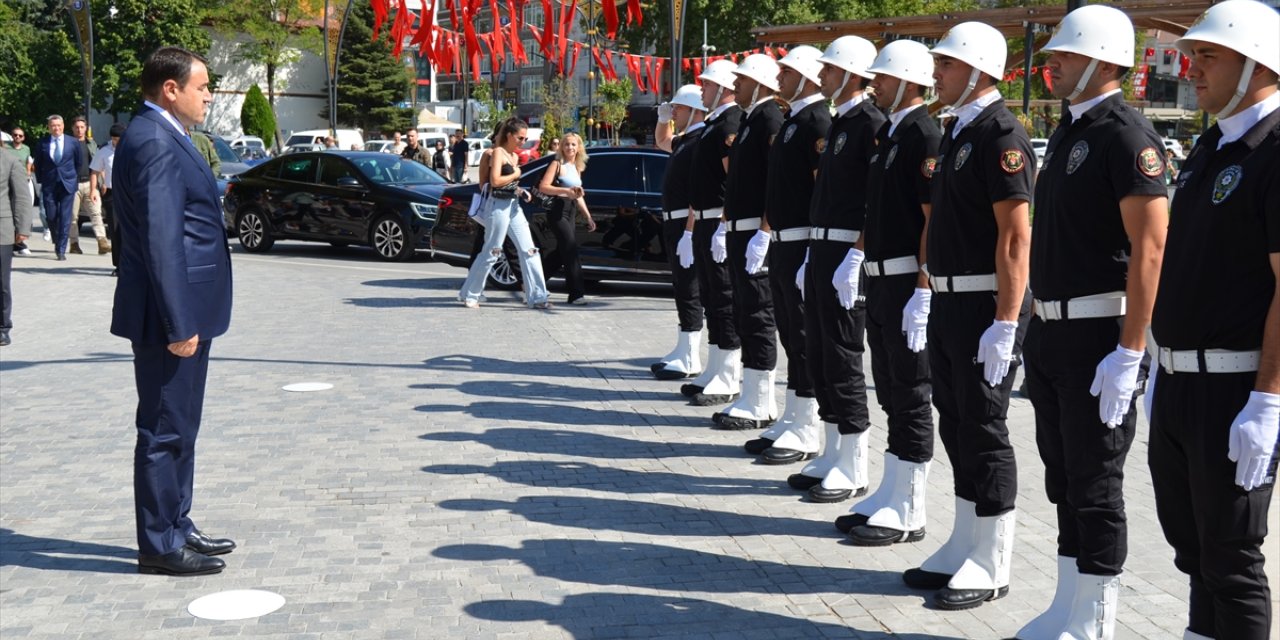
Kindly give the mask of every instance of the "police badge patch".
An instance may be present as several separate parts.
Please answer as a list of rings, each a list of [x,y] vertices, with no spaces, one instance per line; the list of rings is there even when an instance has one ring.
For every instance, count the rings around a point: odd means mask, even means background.
[[[847,133],[842,132],[837,136],[834,147],[834,153],[839,154],[842,150],[847,140]]]
[[[1165,170],[1165,166],[1161,159],[1159,152],[1153,147],[1148,147],[1140,151],[1137,157],[1137,165],[1139,170],[1145,175],[1149,177],[1157,177],[1162,175]]]
[[[1089,146],[1087,142],[1082,140],[1076,143],[1070,150],[1066,167],[1066,173],[1069,175],[1073,174],[1081,165],[1089,153]]]
[[[896,156],[898,150],[898,146],[896,145],[889,150],[885,162],[885,168],[888,169],[892,164]]]
[[[925,159],[921,164],[920,171],[925,178],[931,178],[936,170],[938,162],[938,158],[934,158],[930,157]]]
[[[965,143],[957,152],[954,164],[954,169],[958,171],[963,167],[972,151],[972,143]]]
[[[1212,196],[1212,203],[1216,205],[1226,200],[1232,193],[1240,183],[1242,176],[1242,169],[1240,165],[1232,165],[1218,174],[1214,181],[1214,188]]]
[[[784,143],[788,143],[793,136],[797,128],[797,124],[791,124],[786,130],[784,134],[783,141]]]
[[[1009,149],[1002,152],[1000,163],[1001,169],[1006,173],[1012,175],[1021,172],[1025,167],[1025,160],[1021,151],[1014,149]]]

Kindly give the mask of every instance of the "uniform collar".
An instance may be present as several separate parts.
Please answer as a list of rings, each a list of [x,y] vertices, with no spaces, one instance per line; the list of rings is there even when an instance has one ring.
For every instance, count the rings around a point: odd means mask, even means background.
[[[888,119],[890,123],[890,127],[888,134],[892,136],[898,125],[911,113],[918,108],[925,105],[922,103],[909,106],[894,112],[889,115]]]
[[[757,108],[758,107],[767,102],[770,102],[774,100],[774,96],[770,95],[763,98],[761,98],[751,105],[746,111],[746,117],[750,117]]]
[[[162,117],[168,122],[184,137],[190,137],[187,131],[172,114],[163,108],[148,100],[144,100],[144,105],[159,112]]]
[[[1225,119],[1220,119],[1217,123],[1223,134],[1216,145],[1218,149],[1243,137],[1248,131],[1273,112],[1280,108],[1280,90],[1259,102]]]
[[[956,108],[953,113],[956,120],[952,133],[953,140],[965,126],[971,123],[989,106],[1003,99],[998,90],[993,90],[966,104]]]
[[[688,135],[697,131],[706,126],[705,120],[691,125],[684,130],[681,135]]]
[[[704,122],[709,122],[715,120],[732,107],[736,106],[733,102],[729,102],[714,109],[704,118]]]
[[[1094,107],[1103,102],[1112,96],[1121,93],[1121,89],[1118,88],[1078,104],[1073,104],[1068,106],[1073,122],[1079,121],[1084,114]]]
[[[837,117],[842,117],[851,111],[855,107],[867,99],[867,94],[864,92],[860,92],[850,100],[842,104],[837,107]]]
[[[823,96],[821,92],[816,92],[808,96],[800,99],[795,102],[791,103],[789,114],[792,115],[798,114],[802,110],[811,105],[819,102],[825,100],[825,96]]]

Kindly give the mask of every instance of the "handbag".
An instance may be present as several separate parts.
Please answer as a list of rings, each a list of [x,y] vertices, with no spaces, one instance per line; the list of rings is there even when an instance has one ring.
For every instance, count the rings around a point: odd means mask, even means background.
[[[534,203],[540,208],[548,212],[552,211],[559,203],[562,198],[546,194],[535,188],[531,195]],[[559,181],[559,176],[560,166],[557,162],[556,176],[552,183],[554,187]]]
[[[468,212],[468,216],[474,219],[478,218],[483,210],[489,197],[489,187],[487,183],[482,185],[475,198],[472,199]]]

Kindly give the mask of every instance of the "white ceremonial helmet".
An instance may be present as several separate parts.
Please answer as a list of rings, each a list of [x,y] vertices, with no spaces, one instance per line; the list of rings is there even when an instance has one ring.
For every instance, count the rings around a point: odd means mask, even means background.
[[[737,67],[735,63],[726,59],[711,61],[698,77],[698,79],[716,84],[722,87],[732,90],[734,87],[735,78],[734,71]]]
[[[670,103],[674,105],[682,105],[698,111],[707,111],[701,100],[701,90],[698,85],[690,84],[679,88]]]
[[[744,58],[734,71],[735,74],[746,77],[776,92],[779,88],[777,76],[779,72],[778,63],[772,58],[763,54],[751,54]]]
[[[1046,46],[1042,48],[1042,52],[1061,52],[1077,54],[1090,58],[1090,62],[1071,93],[1066,99],[1073,100],[1085,89],[1096,69],[1098,62],[1105,62],[1128,68],[1134,66],[1134,29],[1131,21],[1125,13],[1113,7],[1104,5],[1087,5],[1079,8],[1067,14],[1059,24]]]
[[[1237,52],[1246,58],[1234,97],[1217,115],[1223,117],[1230,114],[1239,103],[1247,89],[1250,77],[1255,66],[1261,65],[1280,75],[1280,24],[1280,12],[1256,0],[1226,0],[1210,7],[1195,21],[1187,32],[1173,44],[1184,54],[1190,56],[1195,42],[1200,41],[1219,45]]]
[[[831,65],[844,71],[844,76],[840,85],[836,92],[836,96],[842,94],[852,74],[863,78],[872,79],[873,75],[867,68],[876,57],[876,48],[870,41],[858,36],[849,35],[840,37],[831,42],[819,58],[819,62]]]
[[[931,50],[931,54],[950,57],[970,65],[973,69],[967,87],[955,104],[964,104],[976,85],[980,73],[984,73],[998,80],[1002,80],[1007,56],[1007,46],[1004,36],[995,28],[984,23],[971,21],[955,25],[947,33]]]
[[[781,59],[777,61],[777,65],[784,65],[793,69],[798,72],[806,79],[817,85],[821,84],[819,76],[822,66],[820,59],[823,53],[820,49],[806,45],[800,45],[793,48]]]
[[[901,102],[907,83],[912,83],[926,87],[933,87],[934,59],[927,46],[919,42],[908,40],[897,40],[884,45],[866,72],[875,75],[888,75],[906,81],[899,84],[896,97],[888,110],[895,111]]]

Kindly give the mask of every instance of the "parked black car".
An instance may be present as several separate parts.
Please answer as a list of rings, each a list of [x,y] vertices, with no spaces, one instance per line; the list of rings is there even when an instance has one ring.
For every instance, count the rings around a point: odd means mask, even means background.
[[[430,232],[437,218],[440,195],[447,182],[422,164],[390,154],[355,151],[332,151],[289,154],[267,161],[231,179],[224,201],[224,219],[230,234],[236,236],[247,252],[266,252],[279,239],[323,241],[339,247],[355,244],[371,246],[384,260],[401,260],[430,247]]]
[[[581,222],[576,227],[584,278],[590,281],[611,280],[657,282],[670,282],[670,271],[661,238],[661,186],[669,154],[653,147],[603,147],[591,149],[586,170],[583,175],[587,203],[597,224],[597,230],[589,233]],[[460,267],[469,267],[482,242],[484,229],[467,215],[470,204],[479,189],[477,184],[450,186],[441,198],[440,216],[432,235],[433,254],[442,261]],[[529,221],[535,243],[540,249],[548,277],[559,267],[555,238],[547,222],[546,213],[535,201],[520,203]],[[508,239],[506,260],[498,263],[490,272],[490,284],[505,288],[516,288],[520,282],[519,261]],[[520,185],[532,191],[540,182],[551,157],[543,157],[524,165]]]

